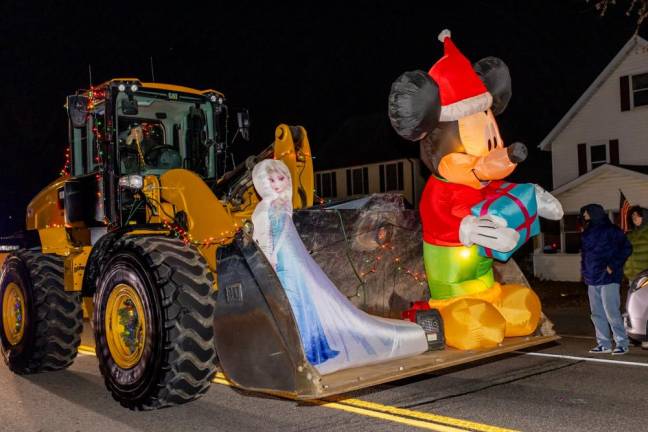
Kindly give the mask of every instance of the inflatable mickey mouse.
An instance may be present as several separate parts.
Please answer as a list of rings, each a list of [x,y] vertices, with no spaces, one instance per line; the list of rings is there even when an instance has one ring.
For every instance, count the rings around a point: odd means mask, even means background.
[[[399,135],[411,141],[420,141],[421,158],[432,173],[424,189],[420,206],[424,245],[424,261],[430,292],[430,307],[439,309],[443,317],[447,344],[460,349],[488,348],[499,344],[505,336],[521,336],[530,334],[536,329],[541,313],[540,300],[528,286],[496,283],[493,276],[492,258],[506,260],[513,251],[539,231],[537,216],[558,220],[564,215],[561,205],[553,196],[537,185],[508,183],[503,181],[527,155],[527,148],[520,142],[505,147],[494,117],[504,110],[511,96],[511,80],[507,66],[499,58],[489,57],[481,60],[473,66],[454,44],[449,31],[444,29],[438,37],[444,45],[444,54],[427,73],[421,70],[406,72],[393,83],[389,99],[389,116],[392,125]]]

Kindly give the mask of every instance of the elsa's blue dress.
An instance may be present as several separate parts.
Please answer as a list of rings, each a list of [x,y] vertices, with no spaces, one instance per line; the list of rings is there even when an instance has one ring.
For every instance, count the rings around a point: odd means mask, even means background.
[[[291,271],[290,266],[296,261],[291,248],[283,247],[276,250],[276,272],[289,300],[300,334],[306,357],[311,364],[316,365],[336,356],[340,353],[330,348],[317,311],[308,289],[303,289],[307,283],[302,272]],[[272,235],[272,239],[279,239],[284,229],[284,225],[288,214],[285,212],[271,211],[269,216]]]
[[[356,307],[339,291],[308,253],[299,236],[292,221],[292,210],[280,206],[270,205],[267,209],[272,248],[272,256],[276,272],[289,300],[299,331],[305,354],[309,362],[323,374],[346,368],[381,362],[388,359],[404,358],[427,351],[427,340],[422,327],[408,321],[388,319],[369,315]]]

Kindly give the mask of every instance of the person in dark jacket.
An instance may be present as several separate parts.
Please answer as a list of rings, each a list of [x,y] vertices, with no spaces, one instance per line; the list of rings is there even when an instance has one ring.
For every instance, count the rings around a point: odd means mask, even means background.
[[[620,285],[623,275],[623,265],[632,252],[632,246],[621,229],[612,223],[603,207],[597,204],[590,204],[581,208],[580,213],[584,226],[581,238],[581,269],[583,280],[588,286],[588,292],[592,319],[596,332],[597,346],[588,352],[593,353],[611,353],[615,355],[620,355],[628,352],[629,341],[624,326],[620,311]],[[616,346],[613,351],[611,346],[610,327],[612,332]]]

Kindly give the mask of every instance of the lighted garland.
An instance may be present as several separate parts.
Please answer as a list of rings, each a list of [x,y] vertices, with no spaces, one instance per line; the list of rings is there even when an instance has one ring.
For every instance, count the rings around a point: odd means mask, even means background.
[[[327,200],[324,198],[314,193],[314,201],[316,201],[320,208],[322,208],[327,204],[331,203],[332,201],[331,199]]]
[[[106,95],[105,88],[99,88],[91,87],[88,91],[88,98],[87,111],[90,112],[95,108],[96,104],[104,100]]]
[[[281,160],[286,156],[291,155],[295,155],[297,161],[302,162],[307,158],[312,158],[311,154],[300,150],[301,151],[297,152],[293,150],[287,150],[278,155],[275,155],[274,159],[277,160]]]
[[[364,278],[368,275],[377,272],[378,265],[382,262],[384,254],[388,251],[392,251],[396,248],[392,244],[387,243],[380,246],[378,252],[373,257],[373,259],[369,258],[365,258],[365,263],[372,263],[372,266],[370,270],[360,273],[360,277]],[[426,277],[424,272],[416,272],[409,268],[403,266],[400,256],[393,258],[393,262],[396,266],[396,271],[403,272],[413,278],[421,286],[426,283]]]
[[[96,146],[96,155],[94,160],[98,167],[103,166],[103,158],[104,154],[99,143],[105,138],[105,129],[103,119],[100,117],[96,117],[92,116],[93,120],[93,125],[92,130],[94,137],[94,142]],[[89,114],[93,111],[97,104],[105,99],[105,89],[99,89],[92,87],[87,91],[88,101],[86,109]],[[71,153],[69,145],[65,151],[65,162],[63,167],[60,171],[60,176],[69,176],[71,173]],[[98,181],[101,176],[97,176]]]
[[[68,177],[70,175],[71,169],[71,159],[70,146],[67,146],[65,152],[65,162],[63,168],[60,170],[59,175],[64,177]]]
[[[229,242],[235,235],[238,231],[238,225],[234,223],[235,229],[232,231],[224,231],[220,233],[220,237],[210,237],[206,238],[201,241],[198,241],[194,239],[191,233],[176,223],[163,220],[163,224],[175,237],[181,239],[186,246],[193,245],[198,247],[221,246]]]
[[[368,275],[377,272],[377,266],[381,261],[387,249],[392,251],[396,248],[389,243],[386,243],[380,246],[380,251],[371,258],[366,258],[363,262],[368,263],[374,262],[371,269],[365,272],[360,272],[359,276],[364,279]],[[393,261],[396,266],[396,271],[403,272],[411,277],[422,286],[426,283],[426,277],[425,272],[418,272],[406,267],[402,265],[401,259],[398,255]],[[322,208],[333,200],[327,200],[315,194],[315,200],[319,206],[319,208]]]

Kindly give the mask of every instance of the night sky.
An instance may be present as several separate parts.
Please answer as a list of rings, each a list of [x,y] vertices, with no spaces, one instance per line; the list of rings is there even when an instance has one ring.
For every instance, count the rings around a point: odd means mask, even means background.
[[[512,75],[513,97],[506,111],[498,119],[505,142],[522,141],[531,149],[528,160],[515,173],[516,180],[535,181],[551,188],[550,156],[535,149],[538,144],[635,31],[635,19],[623,16],[625,1],[602,18],[591,4],[583,0],[484,1],[350,2],[301,2],[301,6],[285,7],[276,2],[233,1],[229,2],[176,2],[171,8],[131,3],[107,6],[105,2],[35,2],[6,0],[0,3],[0,188],[0,236],[22,227],[27,202],[44,186],[55,178],[63,165],[68,125],[63,107],[65,96],[89,85],[88,65],[92,64],[92,80],[95,85],[113,77],[133,76],[150,81],[149,57],[154,59],[156,81],[201,88],[215,88],[226,94],[230,108],[249,108],[252,122],[252,141],[236,141],[237,162],[271,144],[275,126],[282,122],[303,125],[309,134],[317,169],[417,155],[418,145],[401,140],[391,129],[387,116],[387,97],[392,81],[405,70],[428,69],[442,54],[442,44],[437,41],[439,31],[448,27],[458,48],[474,62],[485,56],[498,56],[508,64]]]

